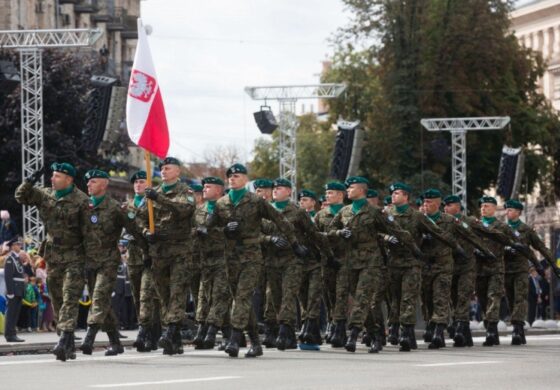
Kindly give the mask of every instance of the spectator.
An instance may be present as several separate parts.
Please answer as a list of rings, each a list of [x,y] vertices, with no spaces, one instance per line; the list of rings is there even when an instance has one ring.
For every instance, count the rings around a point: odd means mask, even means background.
[[[19,328],[30,332],[36,328],[36,319],[38,302],[37,298],[36,287],[36,280],[34,276],[31,276],[28,280],[25,290],[25,294],[22,301],[22,308],[20,313],[20,317],[18,323]]]
[[[8,300],[6,316],[5,337],[7,342],[23,342],[24,340],[19,338],[16,333],[16,324],[18,320],[20,312],[22,300],[25,292],[23,267],[19,259],[19,255],[21,252],[22,242],[16,237],[8,242],[10,253],[5,259],[4,272],[4,277],[6,285],[6,296]]]
[[[55,330],[53,327],[54,314],[51,300],[49,294],[47,283],[43,279],[38,277],[37,280],[41,280],[39,287],[40,296],[42,304],[40,306],[40,330],[45,331],[51,332]]]
[[[539,306],[542,306],[542,297],[541,278],[538,274],[534,266],[529,268],[529,274],[528,307],[528,321],[531,326],[537,317],[539,309]]]
[[[8,241],[17,236],[17,227],[14,221],[10,217],[10,213],[6,210],[0,210],[0,244]]]

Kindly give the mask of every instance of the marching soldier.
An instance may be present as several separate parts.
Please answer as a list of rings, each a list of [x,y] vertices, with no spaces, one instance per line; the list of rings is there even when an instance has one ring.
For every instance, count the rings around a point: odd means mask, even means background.
[[[299,206],[307,212],[312,219],[314,218],[317,212],[316,211],[317,196],[314,191],[303,189],[298,194]]]
[[[84,354],[91,355],[93,350],[96,335],[100,328],[108,334],[110,345],[104,354],[107,356],[113,356],[124,352],[124,348],[120,342],[118,328],[119,322],[111,306],[111,297],[117,278],[118,267],[121,263],[121,257],[117,245],[124,227],[139,240],[137,244],[145,246],[143,238],[137,234],[132,222],[125,214],[120,205],[107,194],[109,182],[109,175],[104,171],[93,169],[86,172],[84,177],[87,182],[87,186],[90,197],[89,205],[83,214],[81,224],[84,237],[84,243],[86,259],[86,271],[92,302],[88,316],[88,330],[80,349]]]
[[[25,340],[18,337],[16,331],[16,326],[20,313],[23,298],[25,291],[25,287],[24,270],[20,260],[19,254],[23,245],[22,241],[19,237],[15,237],[7,242],[10,251],[5,261],[4,268],[4,275],[6,287],[7,307],[4,335],[7,342],[24,342]]]
[[[291,226],[273,207],[261,197],[247,191],[246,186],[248,180],[246,167],[240,164],[234,164],[226,172],[230,189],[227,195],[217,201],[215,211],[217,226],[224,226],[224,231],[227,241],[227,262],[229,277],[234,298],[231,313],[231,323],[233,327],[230,340],[225,350],[230,357],[237,357],[239,352],[239,345],[243,330],[247,328],[254,330],[255,316],[251,299],[253,292],[259,281],[262,272],[263,262],[260,244],[260,234],[262,219],[267,219],[273,222],[279,229],[279,233],[285,237],[297,255],[302,257],[307,255],[308,250],[297,242]],[[251,349],[247,352],[246,357],[262,356],[262,349],[258,335],[252,331],[249,335],[251,342]]]
[[[149,253],[145,266],[151,266],[154,282],[160,302],[160,319],[165,329],[157,344],[163,349],[163,355],[183,354],[183,348],[180,331],[182,321],[185,315],[185,303],[191,276],[187,274],[187,256],[191,250],[191,219],[195,209],[193,193],[187,185],[179,180],[180,172],[180,162],[176,158],[168,157],[159,164],[163,183],[156,188],[146,188],[145,197],[153,201],[155,231],[151,234],[148,223],[148,207],[142,207],[138,214],[139,222],[148,241]]]
[[[346,259],[341,266],[346,267],[347,278],[345,288],[337,289],[347,299],[350,294],[353,298],[349,318],[350,337],[344,346],[347,351],[355,352],[357,339],[364,326],[366,318],[370,308],[374,278],[374,260],[378,247],[377,234],[381,232],[397,238],[408,249],[419,255],[420,251],[407,232],[401,229],[392,218],[386,218],[379,209],[369,205],[366,197],[369,183],[364,177],[351,177],[346,180],[348,198],[352,201],[351,205],[346,206],[335,216],[330,225],[329,235],[341,237],[345,241]],[[346,330],[346,320],[341,320],[337,322],[334,338],[330,341],[333,347],[339,346],[344,338]],[[337,298],[338,302],[345,298]]]
[[[528,303],[527,299],[528,283],[527,271],[528,272],[527,256],[521,254],[519,250],[507,245],[505,251],[505,289],[508,303],[510,310],[513,329],[511,345],[517,345],[526,344],[526,340],[524,332],[524,324],[527,317],[527,311]],[[524,207],[518,200],[510,199],[505,203],[507,223],[513,232],[514,236],[523,244],[528,247],[532,247],[539,251],[541,254],[551,266],[556,275],[560,275],[553,256],[535,231],[519,219]],[[540,273],[543,274],[542,267],[534,256],[529,256],[529,259]],[[531,253],[531,249],[527,249],[526,253]]]
[[[38,171],[31,177],[26,179],[16,190],[15,197],[18,202],[30,206],[36,206],[47,231],[47,237],[45,243],[44,258],[48,266],[48,276],[47,281],[57,321],[57,329],[62,333],[59,341],[52,351],[58,360],[65,361],[69,358],[75,358],[74,335],[74,330],[79,308],[79,301],[84,285],[84,279],[83,274],[85,257],[83,244],[84,238],[81,227],[83,216],[88,207],[88,197],[74,185],[74,179],[76,175],[76,169],[69,163],[53,163],[51,167],[52,173],[51,180],[52,188],[37,188],[32,186],[40,177],[43,171]]]
[[[153,350],[157,350],[157,341],[160,335],[159,308],[159,301],[155,289],[151,267],[144,263],[145,257],[141,245],[138,244],[132,235],[128,234],[129,241],[128,250],[129,256],[127,264],[128,273],[139,326],[138,334],[136,339],[133,344],[138,352],[148,352]],[[144,192],[147,186],[147,175],[145,171],[141,170],[131,176],[130,181],[133,185],[134,189],[134,197],[127,202],[124,206],[127,216],[134,224],[137,224],[136,216],[140,209],[145,206]]]
[[[392,318],[393,338],[397,332],[397,315],[402,328],[399,342],[401,351],[409,351],[417,348],[414,332],[414,326],[416,322],[416,302],[421,290],[421,263],[410,250],[402,245],[399,239],[391,235],[386,235],[384,238],[388,246],[390,254],[389,263],[392,303]],[[428,235],[452,248],[455,255],[464,256],[464,251],[457,244],[455,240],[451,240],[433,221],[423,214],[415,210],[409,206],[409,196],[412,188],[403,183],[394,183],[389,188],[391,193],[393,206],[390,210],[392,216],[402,228],[410,233],[416,243],[421,245],[423,236]]]
[[[379,207],[379,196],[378,191],[377,191],[373,189],[368,189],[367,194],[367,200],[370,205],[375,207]]]

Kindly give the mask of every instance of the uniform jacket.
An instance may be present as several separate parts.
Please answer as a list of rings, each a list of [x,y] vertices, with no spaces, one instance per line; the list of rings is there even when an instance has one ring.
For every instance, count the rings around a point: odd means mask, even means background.
[[[541,239],[534,229],[522,222],[521,222],[519,226],[515,229],[509,226],[517,240],[527,246],[535,248],[549,263],[555,264],[556,262],[552,254]],[[505,262],[505,272],[509,273],[528,272],[528,262],[526,257],[518,252],[506,251],[504,256]]]
[[[25,293],[25,289],[24,272],[22,264],[20,262],[19,257],[16,253],[12,251],[7,257],[5,261],[4,270],[4,275],[6,286],[6,295],[13,295],[19,297],[23,297]]]

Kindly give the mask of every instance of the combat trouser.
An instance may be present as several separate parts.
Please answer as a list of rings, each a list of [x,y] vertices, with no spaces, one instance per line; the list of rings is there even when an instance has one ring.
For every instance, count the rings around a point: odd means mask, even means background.
[[[300,282],[299,299],[302,310],[302,320],[314,320],[320,317],[322,286],[322,276],[321,267],[318,263],[314,268],[304,271],[301,283]]]
[[[387,292],[389,285],[388,273],[386,268],[380,267],[374,267],[373,272],[373,283],[372,290],[373,290],[370,308],[366,322],[366,327],[368,328],[368,332],[372,334],[378,334],[384,327],[383,303],[387,298]]]
[[[373,289],[374,285],[374,266],[368,266],[368,267],[357,269],[350,269],[348,272],[348,290],[353,299],[350,309],[349,322],[349,328],[355,327],[359,328],[363,327],[370,309]]]
[[[211,324],[217,327],[222,327],[229,310],[231,297],[226,267],[222,264],[218,264],[210,266],[206,266],[202,269],[201,274],[200,286],[198,296],[196,319],[199,323],[206,323]]]
[[[87,272],[88,285],[92,301],[88,316],[87,322],[89,326],[94,325],[100,326],[103,331],[110,332],[117,329],[119,321],[111,306],[111,298],[117,277],[118,263],[112,260],[101,262],[96,262],[88,263],[86,268]]]
[[[474,270],[468,271],[459,274],[454,274],[452,278],[451,293],[451,298],[454,321],[464,322],[468,322],[470,318],[470,303],[472,295],[475,290],[475,286],[476,274]]]
[[[154,258],[152,268],[154,284],[160,301],[160,316],[162,324],[166,326],[173,324],[181,323],[185,315],[185,302],[187,294],[186,283],[186,263],[183,257],[174,256],[172,257],[166,257]]]
[[[278,260],[277,264],[283,264],[279,267],[273,266],[267,266],[267,273],[266,277],[267,283],[267,299],[265,317],[266,321],[272,323],[277,322],[286,324],[295,329],[297,318],[297,298],[302,279],[302,267],[301,262],[293,257]]]
[[[392,299],[391,310],[391,324],[399,323],[402,325],[415,325],[416,321],[416,310],[417,300],[420,293],[421,275],[420,267],[415,266],[411,267],[389,267],[389,273]]]
[[[450,306],[449,297],[451,289],[452,272],[440,271],[435,272],[431,271],[426,271],[422,277],[422,299],[424,318],[426,322],[431,322],[435,324],[447,324],[449,319],[449,310]]]
[[[499,315],[501,299],[503,295],[504,283],[504,273],[494,273],[496,274],[484,275],[478,275],[476,281],[476,292],[485,320],[492,323],[499,321]]]
[[[73,332],[77,321],[79,309],[79,300],[82,295],[85,283],[84,270],[83,262],[59,263],[48,263],[48,271],[47,282],[57,324],[57,329],[62,332]]]
[[[528,308],[528,301],[527,297],[528,293],[528,276],[527,272],[520,272],[516,273],[505,273],[505,289],[512,323],[516,322],[523,323],[527,320]]]

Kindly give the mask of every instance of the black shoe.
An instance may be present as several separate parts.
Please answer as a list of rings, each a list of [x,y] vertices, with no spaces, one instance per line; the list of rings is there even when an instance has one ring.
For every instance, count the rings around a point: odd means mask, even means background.
[[[447,332],[449,336],[450,339],[454,339],[454,338],[458,323],[457,321],[453,321],[447,328]]]
[[[12,336],[6,337],[6,341],[10,343],[15,342],[25,342],[25,340],[20,338],[16,335]]]
[[[522,345],[526,345],[527,344],[524,329],[524,323],[521,323],[520,326],[521,340]]]
[[[105,352],[105,356],[116,356],[116,355],[124,353],[124,349],[120,341],[119,334],[120,333],[116,330],[112,330],[107,332],[110,344],[108,349]]]
[[[207,330],[201,348],[198,349],[213,349],[215,345],[217,332],[218,330],[216,326],[212,325],[210,325]]]
[[[238,357],[239,351],[239,342],[242,336],[243,337],[244,337],[243,333],[241,330],[233,328],[231,332],[231,336],[228,344],[225,349],[225,352],[231,357]]]
[[[431,342],[433,337],[436,324],[430,321],[429,321],[426,326],[426,328],[423,335],[423,339],[425,343],[429,343]]]
[[[472,334],[470,328],[470,324],[469,322],[465,322],[465,337],[466,341],[465,342],[467,347],[473,347],[474,345],[473,339],[472,338]]]
[[[255,334],[251,331],[249,332],[248,332],[251,344],[250,348],[248,350],[245,354],[246,359],[247,358],[252,358],[256,357],[264,355],[263,354],[263,350],[260,341],[259,337],[258,332]]]
[[[262,344],[267,348],[275,348],[276,346],[276,339],[278,335],[277,325],[271,322],[266,322],[265,325],[265,336]]]
[[[513,322],[513,329],[512,336],[511,345],[522,345],[522,337],[521,333],[523,328],[523,325],[517,322]]]
[[[303,342],[307,344],[320,345],[322,344],[322,338],[320,332],[319,319],[309,319],[308,322],[309,322],[307,332],[303,340]]]
[[[79,348],[82,352],[82,353],[87,355],[91,355],[93,351],[95,339],[97,333],[99,329],[99,325],[93,324],[88,327],[88,329],[86,335],[80,347]]]
[[[71,353],[72,345],[71,343],[73,338],[73,332],[64,331],[61,336],[57,344],[53,349],[53,353],[56,357],[56,360],[65,361],[71,357]],[[75,353],[74,356],[75,359]]]
[[[334,322],[330,322],[327,327],[326,333],[325,336],[325,342],[329,344],[330,344],[333,337],[334,337],[336,325]]]
[[[367,347],[371,347],[373,338],[370,333],[371,332],[365,331],[362,334],[361,344],[363,344],[367,346]]]
[[[291,331],[291,330],[288,325],[284,324],[281,324],[279,328],[278,336],[276,340],[276,345],[277,349],[282,351],[286,349],[288,345],[289,332]]]
[[[331,346],[334,348],[342,348],[346,343],[346,321],[344,320],[338,320],[335,329],[335,333],[332,339],[331,340]]]
[[[158,346],[162,348],[163,350],[163,354],[166,355],[172,355],[174,354],[173,343],[173,336],[175,332],[175,325],[173,324],[169,324],[167,328],[163,331],[161,336],[158,342]]]
[[[349,352],[355,352],[356,350],[357,339],[359,335],[361,330],[356,326],[355,326],[351,328],[350,338],[349,336],[349,338],[345,345],[345,349]]]
[[[434,335],[433,335],[431,343],[428,346],[429,349],[437,349],[445,347],[445,337],[444,333],[445,329],[445,324],[437,324],[436,326]]]
[[[67,358],[74,360],[76,359],[76,355],[75,340],[76,338],[73,332],[72,331],[72,335],[68,337],[67,352]]]
[[[372,342],[370,348],[368,349],[368,353],[378,353],[383,350],[382,340],[381,333],[377,333],[371,336],[372,340]]]
[[[183,354],[184,352],[182,338],[181,330],[180,329],[180,324],[176,323],[178,324],[175,324],[174,333],[173,332],[172,337],[173,349],[175,354]]]
[[[202,323],[198,325],[197,332],[192,342],[193,346],[194,345],[195,349],[204,349],[204,343],[209,327],[207,324],[202,324]]]
[[[453,340],[454,342],[453,346],[456,347],[465,347],[466,345],[466,329],[469,325],[469,322],[459,321],[456,324],[456,328],[454,334]]]
[[[225,349],[229,343],[230,338],[232,329],[231,326],[226,326],[222,327],[222,339],[221,343],[218,348],[219,351],[225,351]]]
[[[403,325],[401,331],[401,336],[399,340],[399,344],[400,346],[399,351],[404,352],[408,352],[412,349],[411,332],[414,332],[414,326],[412,325]]]
[[[148,332],[144,326],[140,325],[138,331],[137,337],[132,346],[139,352],[144,352],[149,351],[146,347],[146,337]]]
[[[498,335],[497,324],[496,322],[489,322],[487,326],[486,339],[483,343],[482,345],[486,347],[490,347],[495,345],[499,345]]]
[[[309,324],[309,320],[306,319],[303,323],[299,334],[297,338],[297,340],[301,343],[303,343],[305,338],[308,336]]]
[[[399,344],[399,323],[394,323],[396,324],[391,324],[389,330],[389,334],[387,338],[387,343],[388,341],[391,345],[395,345],[395,346]]]
[[[298,346],[296,334],[294,329],[290,327],[288,333],[288,338],[287,340],[286,349],[297,349]]]

